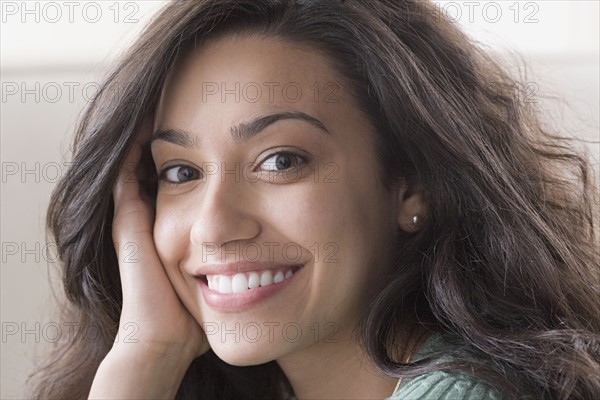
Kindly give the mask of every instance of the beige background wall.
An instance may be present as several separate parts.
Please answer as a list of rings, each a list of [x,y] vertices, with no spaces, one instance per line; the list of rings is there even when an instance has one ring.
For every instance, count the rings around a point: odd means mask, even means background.
[[[25,11],[22,2],[1,1],[1,71],[2,91],[0,119],[2,172],[0,205],[2,254],[0,299],[2,324],[0,394],[1,399],[22,398],[24,381],[37,357],[60,335],[69,335],[69,329],[53,317],[50,278],[56,282],[55,263],[44,253],[47,246],[44,236],[44,218],[50,193],[58,177],[66,170],[68,151],[76,119],[93,94],[108,66],[163,3],[158,1],[114,2],[27,2]],[[567,99],[571,109],[539,99],[554,118],[576,136],[597,142],[586,144],[598,169],[600,90],[598,1],[524,1],[436,2],[475,37],[501,54],[506,47],[522,51],[537,73],[530,81],[543,92],[551,91]]]

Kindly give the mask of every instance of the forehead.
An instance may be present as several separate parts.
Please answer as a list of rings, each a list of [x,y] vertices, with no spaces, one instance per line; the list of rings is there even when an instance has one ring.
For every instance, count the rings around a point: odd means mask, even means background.
[[[181,57],[169,74],[164,87],[157,112],[157,124],[192,123],[191,118],[199,113],[214,116],[222,115],[224,111],[233,111],[233,107],[240,112],[259,111],[288,111],[292,109],[308,112],[340,112],[347,98],[345,85],[333,69],[328,59],[319,51],[309,46],[277,38],[253,36],[243,37],[236,36],[210,40]]]

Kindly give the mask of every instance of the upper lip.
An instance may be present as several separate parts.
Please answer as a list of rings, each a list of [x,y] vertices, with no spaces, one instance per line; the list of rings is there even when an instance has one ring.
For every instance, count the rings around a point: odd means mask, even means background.
[[[300,266],[303,264],[276,263],[274,262],[247,262],[212,264],[208,264],[200,266],[194,269],[193,274],[196,276],[202,276],[219,274],[220,275],[227,275],[246,272],[262,270],[275,269],[289,267]]]

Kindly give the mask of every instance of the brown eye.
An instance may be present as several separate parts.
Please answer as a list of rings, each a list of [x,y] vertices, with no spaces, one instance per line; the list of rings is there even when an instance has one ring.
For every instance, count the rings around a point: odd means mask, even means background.
[[[261,165],[263,170],[276,172],[286,170],[290,168],[296,167],[304,162],[304,159],[300,156],[294,153],[288,152],[280,152],[270,155]]]
[[[187,166],[178,165],[180,166],[176,166],[170,167],[161,173],[161,179],[166,181],[170,183],[183,183],[200,178],[200,173],[197,169]]]

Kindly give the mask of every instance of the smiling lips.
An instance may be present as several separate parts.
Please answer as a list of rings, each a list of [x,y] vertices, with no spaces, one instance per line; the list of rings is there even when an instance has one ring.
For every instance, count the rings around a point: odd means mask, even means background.
[[[205,265],[196,269],[194,274],[205,282],[210,290],[224,294],[232,294],[244,292],[261,287],[266,287],[289,279],[299,270],[302,265],[293,265],[278,263],[238,262],[239,263]]]
[[[239,293],[260,287],[264,287],[281,282],[292,277],[298,267],[288,267],[290,266],[274,270],[269,269],[261,271],[239,272],[234,275],[224,275],[220,274],[208,275],[206,277],[209,289],[225,294],[232,293]]]
[[[293,282],[298,272],[303,269],[304,264],[294,265],[278,263],[255,263],[241,262],[232,264],[219,264],[205,265],[197,268],[194,274],[199,281],[202,295],[207,304],[213,309],[226,312],[233,311],[240,311],[256,305],[276,294]]]

